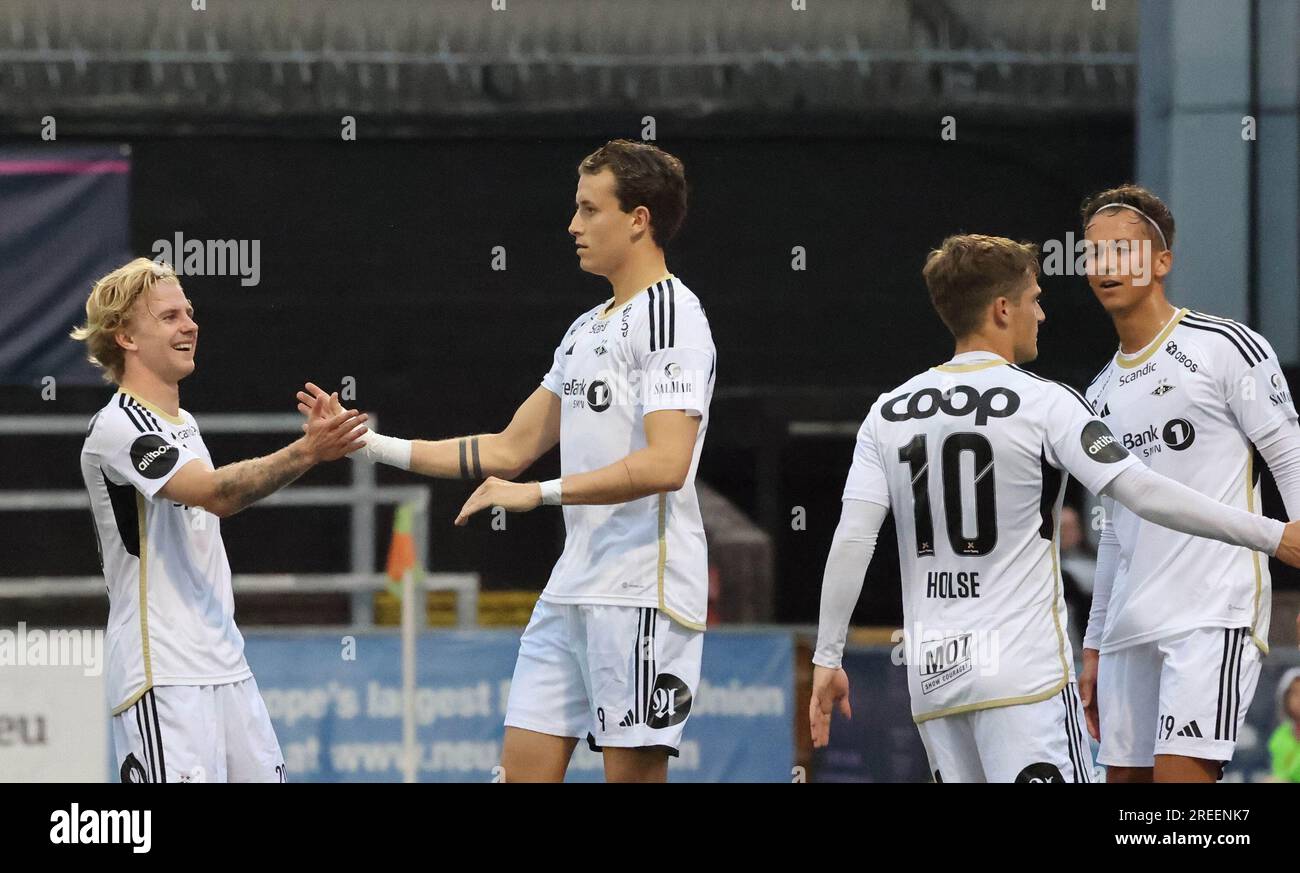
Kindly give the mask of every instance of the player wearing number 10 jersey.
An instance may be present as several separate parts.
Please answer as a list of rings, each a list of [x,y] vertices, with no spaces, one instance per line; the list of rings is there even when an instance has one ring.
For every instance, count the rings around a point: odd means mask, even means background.
[[[1092,765],[1075,684],[1059,564],[1057,529],[1067,473],[1095,492],[1104,492],[1145,518],[1273,553],[1283,538],[1284,524],[1221,505],[1148,470],[1119,443],[1078,392],[1015,366],[1037,357],[1037,329],[1044,316],[1038,300],[1036,248],[999,237],[952,236],[928,258],[924,275],[936,308],[957,340],[955,357],[880,395],[861,427],[844,494],[843,514],[827,561],[810,714],[815,745],[825,745],[834,702],[847,701],[848,683],[840,663],[848,623],[880,527],[889,508],[895,512],[903,591],[904,641],[912,709],[936,781],[1091,782]]]

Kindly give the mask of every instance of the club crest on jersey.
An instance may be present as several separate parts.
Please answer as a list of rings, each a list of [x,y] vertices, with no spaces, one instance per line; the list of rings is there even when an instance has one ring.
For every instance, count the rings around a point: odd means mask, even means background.
[[[140,475],[149,479],[159,479],[171,471],[180,456],[177,448],[156,434],[146,434],[136,439],[131,447],[130,452],[133,464]]]
[[[1162,378],[1159,382],[1155,389],[1150,392],[1153,396],[1159,397],[1174,390],[1175,386],[1169,385],[1166,379]]]
[[[1021,401],[1016,393],[1007,388],[995,387],[983,392],[969,385],[955,385],[942,392],[935,388],[926,388],[916,392],[898,395],[885,401],[881,408],[881,414],[884,419],[893,422],[926,419],[940,412],[955,417],[962,417],[973,414],[975,426],[985,425],[990,418],[1000,418],[1012,416],[1019,408]]]

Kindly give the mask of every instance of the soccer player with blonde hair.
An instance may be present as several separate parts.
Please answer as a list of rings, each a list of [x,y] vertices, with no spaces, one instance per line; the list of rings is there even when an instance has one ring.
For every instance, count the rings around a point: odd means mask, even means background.
[[[193,309],[171,267],[139,257],[98,280],[86,302],[86,321],[70,335],[86,344],[90,359],[118,389],[90,422],[81,454],[81,473],[90,498],[100,556],[109,597],[106,682],[112,708],[112,731],[116,768],[123,782],[286,782],[284,760],[268,714],[243,653],[245,643],[235,623],[230,569],[220,531],[220,521],[287,485],[317,464],[358,449],[366,418],[354,409],[327,416],[324,406],[307,421],[304,436],[273,454],[215,468],[194,416],[179,405],[179,382],[194,371],[198,332]]]

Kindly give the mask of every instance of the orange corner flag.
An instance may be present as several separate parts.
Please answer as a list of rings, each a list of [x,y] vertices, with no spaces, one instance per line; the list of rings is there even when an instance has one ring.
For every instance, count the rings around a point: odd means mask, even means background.
[[[413,522],[414,506],[408,503],[398,507],[394,517],[393,530],[386,563],[386,573],[390,580],[388,587],[389,593],[400,598],[402,593],[401,583],[407,573],[415,574],[414,578],[418,581],[422,571],[418,564],[413,534]]]

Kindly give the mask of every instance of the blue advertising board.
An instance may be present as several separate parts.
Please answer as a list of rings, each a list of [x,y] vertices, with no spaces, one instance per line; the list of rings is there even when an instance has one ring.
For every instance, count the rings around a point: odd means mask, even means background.
[[[910,705],[905,671],[891,647],[847,648],[842,663],[850,678],[851,721],[836,715],[832,721],[830,745],[814,754],[812,779],[819,782],[931,782],[924,748],[910,716]],[[1223,782],[1264,781],[1270,778],[1269,737],[1279,724],[1277,686],[1287,669],[1300,665],[1300,650],[1277,647],[1264,660],[1256,692],[1241,729],[1233,761],[1225,768]],[[1098,745],[1090,739],[1091,753],[1095,761]]]
[[[402,710],[399,636],[389,632],[349,636],[327,632],[246,634],[246,654],[277,731],[291,782],[400,781],[402,756]],[[671,760],[669,779],[676,782],[790,781],[793,755],[793,645],[790,633],[709,631],[705,641],[701,679],[678,757]],[[416,708],[420,782],[491,782],[500,757],[504,714],[518,646],[518,631],[425,632],[419,639]],[[569,770],[568,781],[602,781],[602,759],[580,741]]]

